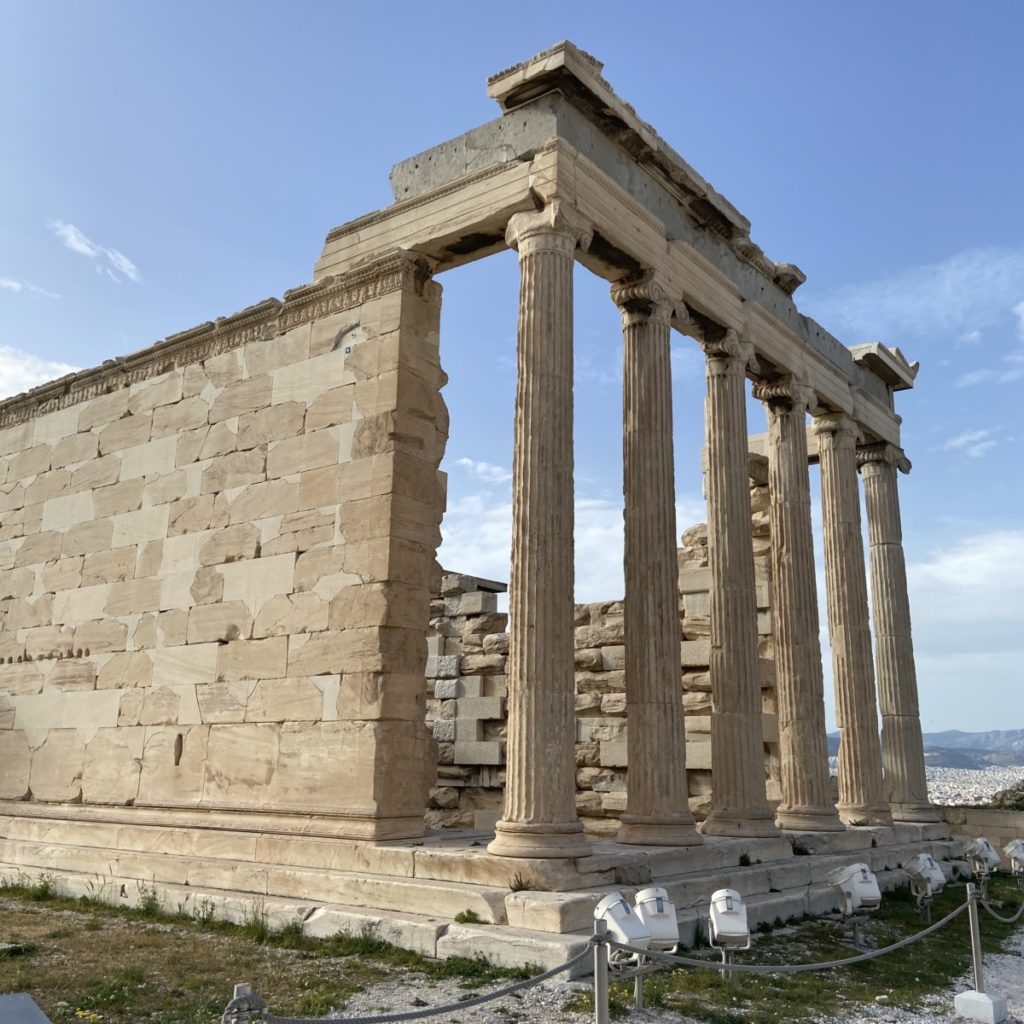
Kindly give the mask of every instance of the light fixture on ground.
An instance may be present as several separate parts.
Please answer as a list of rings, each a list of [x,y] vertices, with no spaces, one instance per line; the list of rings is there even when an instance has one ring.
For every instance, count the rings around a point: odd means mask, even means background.
[[[1013,876],[1017,879],[1018,886],[1024,890],[1024,840],[1016,839],[1009,842],[1004,848],[1004,853],[1009,859]]]
[[[881,903],[881,895],[876,876],[865,863],[859,863],[835,869],[827,875],[827,881],[839,896],[840,910],[844,918],[852,922],[853,928],[853,939],[855,946],[860,944],[860,927],[863,914],[878,909]]]
[[[721,950],[723,965],[732,963],[735,951],[750,948],[751,938],[747,916],[747,911],[739,892],[733,889],[726,888],[715,891],[711,896],[709,912],[709,942],[712,947]],[[731,978],[731,972],[726,971],[722,974],[727,981]]]
[[[606,921],[609,937],[613,942],[645,949],[651,944],[652,934],[645,923],[620,892],[613,892],[599,901],[594,910],[594,919]],[[641,961],[641,955],[620,950],[612,949],[609,958],[609,966],[616,970],[638,965]]]
[[[675,906],[668,898],[666,890],[660,887],[650,887],[637,892],[635,903],[636,914],[650,934],[649,948],[655,951],[673,953],[679,946],[679,932]]]
[[[1001,862],[999,855],[990,842],[984,837],[979,837],[967,844],[964,852],[970,863],[972,871],[978,883],[982,898],[987,898],[987,887],[989,878]]]
[[[945,886],[945,874],[930,854],[923,853],[917,855],[904,864],[903,868],[909,878],[912,892],[916,898],[918,905],[930,923],[931,919],[931,905],[934,898]]]

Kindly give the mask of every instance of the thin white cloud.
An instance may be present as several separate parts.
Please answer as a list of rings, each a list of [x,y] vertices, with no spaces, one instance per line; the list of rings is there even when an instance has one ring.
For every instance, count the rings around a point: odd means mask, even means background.
[[[122,277],[138,283],[141,279],[137,266],[119,250],[101,245],[92,241],[75,225],[58,220],[53,220],[50,225],[51,229],[64,246],[73,252],[89,257],[98,272],[106,275],[119,284]]]
[[[60,299],[61,295],[32,284],[28,282],[24,282],[8,278],[0,278],[0,290],[8,291],[18,293],[24,291],[46,297],[56,299]]]
[[[986,429],[979,429],[966,431],[946,441],[942,446],[943,450],[961,451],[969,457],[981,457],[998,443],[993,437],[994,430]]]
[[[1000,623],[1012,629],[1012,640],[1018,647],[1021,643],[1020,616],[1024,603],[1024,529],[994,531],[968,536],[956,544],[924,561],[908,564],[908,579],[911,586],[915,628],[928,622],[989,623],[992,628],[979,635],[974,629],[964,629],[951,638],[943,629],[943,635],[954,642],[975,641],[993,648]]]
[[[504,467],[483,461],[478,461],[464,457],[456,460],[456,465],[465,468],[469,474],[489,483],[500,484],[511,481],[513,473]]]
[[[924,723],[949,723],[951,703],[957,706],[958,729],[987,729],[1007,714],[1019,718],[1021,667],[1024,662],[1024,635],[1021,631],[1021,610],[1024,606],[1024,529],[1007,529],[965,535],[961,540],[921,560],[911,560],[907,568],[922,714]]]
[[[512,525],[512,503],[506,498],[499,499],[488,493],[473,493],[452,501],[442,523],[443,541],[437,557],[446,570],[506,581],[509,577]],[[582,602],[620,599],[623,594],[623,514],[621,504],[602,499],[580,497],[575,503],[575,601]],[[677,532],[706,518],[705,505],[700,499],[684,498],[677,506]]]
[[[966,372],[955,379],[954,386],[959,389],[973,386],[995,377],[995,370],[986,368]]]
[[[907,336],[930,340],[937,337],[953,337],[970,344],[980,339],[984,329],[1000,324],[1018,304],[1024,304],[1024,248],[989,248],[967,250],[939,263],[910,268],[891,277],[847,285],[817,297],[807,295],[804,304],[822,323],[859,338],[879,338],[897,343]]]
[[[76,371],[80,368],[58,361],[46,360],[13,348],[0,346],[0,398],[18,394],[51,380]]]

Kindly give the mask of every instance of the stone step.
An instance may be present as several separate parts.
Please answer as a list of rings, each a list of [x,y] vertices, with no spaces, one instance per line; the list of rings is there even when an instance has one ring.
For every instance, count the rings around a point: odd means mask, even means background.
[[[321,902],[337,902],[341,897],[346,904],[451,918],[468,911],[485,923],[504,924],[506,919],[505,902],[509,890],[466,883],[243,862],[224,860],[204,860],[163,854],[137,854],[97,848],[86,850],[76,847],[0,840],[0,861],[13,867],[93,874],[98,879],[116,877],[143,884],[168,884]]]
[[[421,841],[376,844],[292,835],[266,835],[222,829],[169,827],[158,825],[135,825],[36,817],[0,817],[0,833],[9,839],[81,847],[84,851],[103,850],[200,858],[207,862],[235,861],[429,879],[509,888],[515,883],[552,891],[585,888],[615,882],[615,870],[588,856],[577,861],[525,860],[490,856],[485,845],[494,833],[460,834],[456,841],[430,836]]]

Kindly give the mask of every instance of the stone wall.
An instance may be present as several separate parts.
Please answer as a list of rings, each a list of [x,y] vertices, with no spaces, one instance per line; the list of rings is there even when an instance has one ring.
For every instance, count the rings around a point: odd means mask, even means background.
[[[438,356],[439,290],[402,254],[358,273],[312,285],[138,353],[0,405],[0,606],[0,800],[339,815],[350,820],[354,836],[420,832],[428,737],[423,728],[424,634],[443,497],[439,466],[447,429]]]
[[[949,824],[953,835],[966,841],[982,836],[986,837],[1002,856],[1003,849],[1013,839],[1024,839],[1024,811],[1015,811],[987,808],[963,807],[947,807],[941,808],[945,822]]]
[[[440,597],[433,601],[427,675],[428,716],[439,751],[437,780],[430,797],[427,821],[431,827],[491,827],[501,813],[504,772],[506,665],[508,646],[505,615],[497,613],[497,593],[505,586],[459,574],[444,575]],[[625,806],[628,763],[622,600],[577,605],[575,619],[577,809],[589,833],[613,835]],[[682,697],[686,713],[689,804],[696,817],[703,820],[709,810],[712,784],[709,589],[706,525],[698,525],[684,532],[678,555],[682,637],[680,662]],[[778,736],[769,607],[770,577],[767,486],[763,459],[752,458],[751,485],[765,739],[765,769],[769,799],[781,799]]]

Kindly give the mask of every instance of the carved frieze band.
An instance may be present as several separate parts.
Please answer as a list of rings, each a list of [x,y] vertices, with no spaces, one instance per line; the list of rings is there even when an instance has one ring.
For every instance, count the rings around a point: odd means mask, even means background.
[[[410,253],[398,251],[354,271],[285,292],[284,300],[269,299],[232,315],[177,333],[143,350],[37,387],[0,403],[0,428],[9,427],[160,375],[178,367],[200,362],[254,341],[269,338],[307,322],[337,313],[398,290],[411,290],[420,296],[429,277],[423,264]]]

